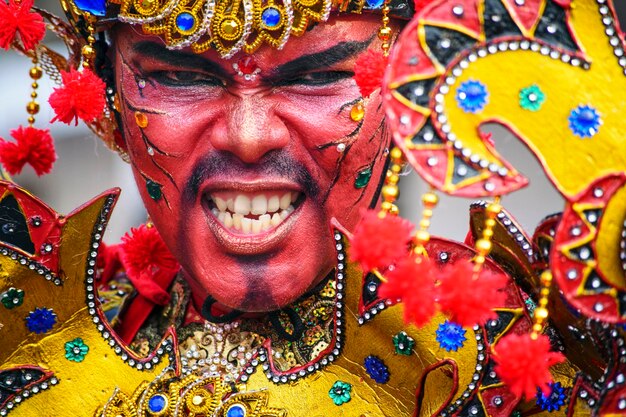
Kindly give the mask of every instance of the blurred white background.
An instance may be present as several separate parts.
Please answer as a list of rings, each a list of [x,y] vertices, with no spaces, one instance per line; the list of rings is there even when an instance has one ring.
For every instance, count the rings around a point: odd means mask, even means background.
[[[51,174],[38,178],[28,166],[23,174],[14,178],[17,183],[31,191],[60,213],[67,213],[108,188],[120,187],[123,191],[105,237],[106,242],[116,242],[132,226],[144,222],[146,216],[129,168],[117,155],[105,148],[99,140],[82,124],[77,127],[59,124],[49,125],[48,121],[54,116],[46,100],[53,84],[45,78],[41,80],[39,90],[41,110],[37,118],[36,127],[50,129],[56,143],[59,158]],[[501,154],[530,179],[530,186],[503,199],[503,204],[528,232],[532,232],[539,221],[546,215],[562,210],[564,201],[548,181],[535,158],[522,143],[499,126],[494,126],[492,130],[497,147]],[[10,130],[21,124],[26,124],[27,115],[25,109],[30,93],[29,60],[14,53],[0,50],[0,136],[8,139]],[[442,196],[441,201],[435,213],[431,230],[433,234],[463,241],[468,229],[468,208],[470,200]],[[399,202],[402,215],[416,222],[420,215],[420,195],[427,190],[424,184],[415,173],[411,173],[401,180],[401,196]],[[37,1],[38,5],[60,16],[61,12],[55,0]],[[615,0],[620,16],[626,16],[626,1]],[[61,45],[56,50],[63,50]]]

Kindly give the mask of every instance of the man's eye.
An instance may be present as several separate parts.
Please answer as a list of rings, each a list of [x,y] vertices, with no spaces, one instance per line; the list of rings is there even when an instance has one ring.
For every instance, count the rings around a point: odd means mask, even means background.
[[[319,86],[328,85],[351,77],[355,74],[350,71],[325,71],[323,72],[315,72],[304,74],[303,75],[287,79],[279,83],[283,85],[300,85]]]
[[[171,86],[190,86],[199,85],[220,86],[224,86],[223,81],[216,76],[206,73],[194,71],[157,71],[148,75],[160,84]]]

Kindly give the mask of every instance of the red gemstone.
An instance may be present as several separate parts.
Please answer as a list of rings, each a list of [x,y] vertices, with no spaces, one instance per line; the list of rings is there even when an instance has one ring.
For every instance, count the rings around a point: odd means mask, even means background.
[[[249,55],[245,56],[239,60],[237,64],[239,69],[244,75],[248,74],[253,74],[258,67],[256,62],[254,58]]]

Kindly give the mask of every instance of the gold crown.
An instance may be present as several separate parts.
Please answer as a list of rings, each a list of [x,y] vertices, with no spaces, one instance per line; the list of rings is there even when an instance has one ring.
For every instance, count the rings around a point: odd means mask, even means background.
[[[382,6],[382,0],[374,4],[366,4],[366,0],[111,0],[112,4],[120,8],[114,19],[125,23],[140,25],[145,33],[163,36],[167,47],[171,49],[180,49],[188,46],[196,53],[201,53],[212,48],[216,49],[222,57],[229,58],[240,51],[251,53],[257,50],[263,43],[281,50],[291,36],[301,36],[312,23],[327,21],[332,9],[341,12],[361,13],[365,7],[374,9]],[[88,0],[61,0],[62,5],[72,22],[79,22],[81,17],[104,16],[110,10],[105,3],[95,6]],[[102,19],[105,23],[111,19]]]

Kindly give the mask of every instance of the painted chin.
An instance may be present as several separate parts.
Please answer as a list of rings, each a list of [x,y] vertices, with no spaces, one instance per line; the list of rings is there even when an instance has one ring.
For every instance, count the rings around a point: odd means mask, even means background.
[[[209,230],[212,232],[218,245],[227,253],[238,255],[258,255],[275,251],[284,245],[300,221],[305,221],[308,214],[313,215],[314,211],[309,200],[304,193],[291,186],[276,184],[265,184],[262,189],[257,187],[253,184],[237,184],[237,187],[208,188],[202,193],[201,204]]]

